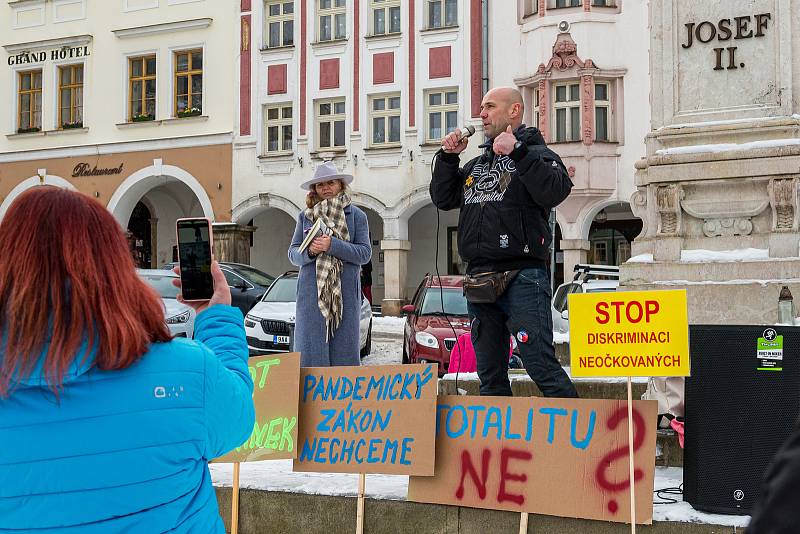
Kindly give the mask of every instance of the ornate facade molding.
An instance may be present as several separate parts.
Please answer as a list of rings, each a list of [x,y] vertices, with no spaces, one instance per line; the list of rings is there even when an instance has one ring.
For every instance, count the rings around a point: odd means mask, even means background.
[[[798,223],[798,178],[789,178],[771,179],[768,184],[768,191],[772,215],[772,232],[781,232],[798,231],[799,224]]]
[[[577,66],[579,68],[592,68],[595,64],[589,59],[581,60],[577,53],[577,45],[572,38],[570,33],[560,33],[557,37],[552,49],[552,56],[546,65],[543,62],[538,69],[538,73],[543,74],[553,70],[564,71]]]
[[[588,146],[592,144],[594,139],[595,118],[594,99],[594,82],[592,74],[584,74],[581,78],[582,85],[581,90],[583,94],[581,99],[582,111],[581,117],[582,125],[581,130],[583,143]]]
[[[549,107],[548,103],[549,99],[549,94],[548,85],[545,79],[541,79],[538,83],[539,97],[539,122],[538,127],[545,140],[549,141]]]
[[[682,229],[682,216],[681,201],[684,197],[684,192],[681,186],[677,184],[658,186],[655,193],[657,210],[659,218],[657,234],[667,236],[679,236]]]

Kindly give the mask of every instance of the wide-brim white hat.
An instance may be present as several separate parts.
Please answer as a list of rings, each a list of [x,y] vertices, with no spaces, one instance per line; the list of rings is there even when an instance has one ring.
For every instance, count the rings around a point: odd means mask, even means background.
[[[313,185],[319,183],[331,180],[338,179],[342,180],[347,185],[353,181],[353,175],[340,173],[336,167],[332,162],[324,162],[317,167],[313,177],[309,180],[301,184],[302,189],[310,191]]]

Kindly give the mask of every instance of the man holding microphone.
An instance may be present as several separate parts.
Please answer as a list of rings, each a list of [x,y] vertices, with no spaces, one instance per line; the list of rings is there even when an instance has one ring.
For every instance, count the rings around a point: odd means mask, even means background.
[[[547,259],[552,238],[548,222],[550,210],[568,197],[572,183],[559,156],[549,149],[537,128],[529,128],[522,124],[524,105],[521,94],[515,88],[499,87],[488,91],[482,101],[480,115],[488,142],[481,146],[484,152],[461,167],[459,154],[467,148],[468,140],[458,128],[442,140],[442,153],[437,157],[430,186],[430,194],[434,205],[445,211],[460,208],[458,228],[458,251],[468,266],[465,286],[472,324],[471,335],[476,355],[481,395],[512,396],[508,373],[508,334],[516,337],[525,369],[546,397],[578,397],[575,387],[555,357],[552,335],[551,299],[552,295]]]

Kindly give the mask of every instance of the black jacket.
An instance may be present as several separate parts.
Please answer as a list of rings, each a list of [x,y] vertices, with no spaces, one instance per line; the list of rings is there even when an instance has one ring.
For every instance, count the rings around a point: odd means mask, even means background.
[[[746,530],[746,534],[795,534],[800,531],[800,507],[798,503],[798,491],[800,487],[800,422],[798,422],[791,435],[773,459],[765,474],[765,478],[762,484],[762,493],[754,508],[750,524]]]
[[[442,153],[437,157],[430,186],[430,193],[433,203],[441,210],[460,208],[458,228],[458,249],[461,256],[468,264],[468,272],[472,274],[489,271],[502,271],[546,265],[552,237],[548,222],[550,211],[568,196],[573,184],[560,157],[547,147],[539,130],[521,125],[513,134],[524,144],[508,156],[498,156],[492,152],[490,144],[482,155],[469,161],[463,168],[459,168],[459,155]]]

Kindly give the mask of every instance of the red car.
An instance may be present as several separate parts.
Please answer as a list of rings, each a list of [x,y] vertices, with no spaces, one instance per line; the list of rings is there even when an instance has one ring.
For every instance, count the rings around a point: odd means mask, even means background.
[[[406,321],[404,328],[403,363],[437,363],[440,377],[446,373],[450,358],[450,352],[461,334],[470,331],[471,325],[467,310],[467,303],[462,287],[463,276],[454,275],[438,277],[428,274],[417,289],[411,303],[402,308]]]

